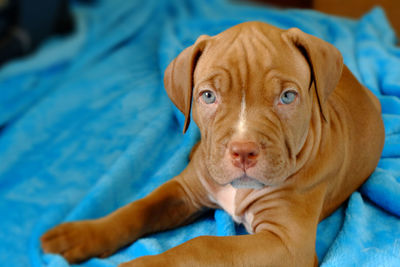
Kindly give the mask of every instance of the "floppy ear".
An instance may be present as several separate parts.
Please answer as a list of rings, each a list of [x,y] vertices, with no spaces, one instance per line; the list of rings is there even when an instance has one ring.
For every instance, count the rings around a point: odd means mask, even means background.
[[[209,36],[203,35],[197,39],[194,45],[191,46],[182,51],[168,66],[165,72],[164,79],[164,85],[168,95],[177,108],[185,115],[185,121],[183,131],[185,134],[190,122],[190,117],[193,86],[193,76],[196,64],[201,54],[204,49]]]
[[[305,57],[309,64],[316,91],[318,102],[323,118],[326,120],[325,102],[337,85],[341,77],[343,65],[343,60],[340,51],[328,42],[303,32],[297,28],[291,28],[283,33],[284,37],[290,39]]]

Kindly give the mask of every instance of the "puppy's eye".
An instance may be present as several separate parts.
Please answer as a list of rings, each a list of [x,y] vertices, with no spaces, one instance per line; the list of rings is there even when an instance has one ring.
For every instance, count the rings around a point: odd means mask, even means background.
[[[207,91],[202,92],[201,96],[203,100],[206,104],[211,104],[215,103],[216,99],[216,98],[215,94],[211,91],[207,90]]]
[[[296,91],[292,90],[287,90],[283,92],[280,97],[280,101],[281,103],[286,105],[291,103],[296,99],[297,93]]]

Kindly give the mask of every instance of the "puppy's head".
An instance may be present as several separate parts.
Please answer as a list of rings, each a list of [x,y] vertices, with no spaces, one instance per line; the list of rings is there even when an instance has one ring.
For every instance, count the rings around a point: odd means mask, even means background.
[[[342,58],[339,51],[328,43],[294,28],[285,31],[261,22],[248,22],[233,27],[213,37],[201,36],[194,45],[184,50],[168,67],[165,73],[164,81],[167,92],[172,101],[186,116],[184,133],[189,125],[191,107],[194,120],[200,128],[202,139],[201,145],[206,157],[205,161],[209,174],[219,184],[231,183],[234,187],[259,188],[268,185],[277,185],[285,181],[296,169],[296,161],[305,144],[309,130],[312,112],[318,112],[323,120],[327,120],[326,101],[340,79],[342,67]]]

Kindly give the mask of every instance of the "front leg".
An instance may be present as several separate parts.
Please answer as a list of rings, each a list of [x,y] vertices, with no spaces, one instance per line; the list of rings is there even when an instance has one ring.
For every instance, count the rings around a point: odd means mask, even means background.
[[[284,244],[282,239],[278,236],[271,232],[264,231],[256,234],[249,235],[220,237],[210,236],[204,236],[198,237],[158,255],[141,257],[135,260],[120,265],[119,267],[151,267],[162,266],[166,267],[173,266],[181,267],[189,266],[193,267],[212,266],[250,266],[248,267],[257,266],[317,266],[318,261],[315,253],[313,244],[304,243],[300,249],[295,252],[291,250],[290,244]]]
[[[129,244],[144,235],[155,232],[173,228],[191,221],[197,216],[201,210],[201,205],[194,199],[195,195],[188,194],[188,188],[183,181],[182,177],[178,176],[160,187],[146,197],[129,204],[119,209],[107,216],[100,219],[65,223],[58,226],[45,233],[41,238],[42,247],[45,252],[50,253],[61,254],[69,263],[77,263],[96,256],[105,257],[110,255],[120,248]]]

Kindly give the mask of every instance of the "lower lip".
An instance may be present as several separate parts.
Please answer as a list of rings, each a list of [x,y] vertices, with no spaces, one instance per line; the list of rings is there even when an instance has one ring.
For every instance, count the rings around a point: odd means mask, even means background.
[[[265,185],[257,180],[247,176],[243,176],[245,177],[241,177],[234,180],[230,183],[234,188],[239,189],[261,189],[265,187]]]

